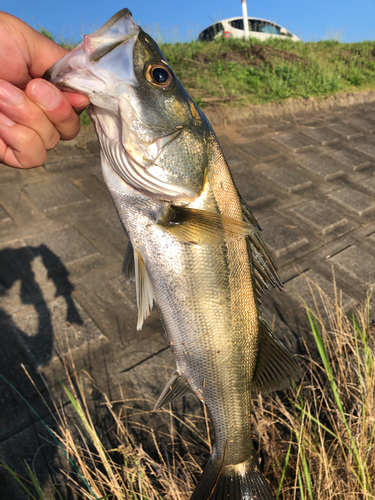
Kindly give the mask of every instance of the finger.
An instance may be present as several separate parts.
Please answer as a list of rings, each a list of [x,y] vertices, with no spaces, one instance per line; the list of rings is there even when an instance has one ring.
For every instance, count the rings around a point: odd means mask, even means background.
[[[0,112],[0,162],[13,167],[20,168],[31,168],[42,165],[46,158],[46,150],[42,141],[38,133],[32,129],[16,123],[4,114]]]
[[[13,121],[19,124],[30,128],[36,131],[42,139],[45,149],[49,150],[54,148],[60,140],[60,135],[54,126],[40,107],[39,107],[28,98],[24,92],[5,81],[0,81],[0,111]]]
[[[78,113],[83,111],[90,103],[89,99],[86,96],[79,94],[69,92],[65,92],[63,91],[64,96],[68,99],[71,105],[75,110]]]
[[[35,104],[41,108],[47,117],[53,124],[60,134],[61,138],[65,140],[73,139],[78,134],[80,126],[79,117],[72,107],[66,96],[50,83],[41,79],[34,79],[26,86],[26,94]]]

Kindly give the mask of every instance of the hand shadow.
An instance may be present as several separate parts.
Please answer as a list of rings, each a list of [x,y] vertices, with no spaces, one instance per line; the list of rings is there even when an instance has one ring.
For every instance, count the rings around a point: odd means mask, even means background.
[[[42,393],[48,406],[53,408],[50,397],[38,368],[49,363],[54,353],[54,334],[51,310],[36,279],[32,266],[38,256],[47,272],[47,281],[51,280],[55,289],[55,297],[62,297],[66,305],[66,321],[72,324],[84,324],[72,298],[74,287],[69,278],[69,273],[59,257],[43,244],[37,247],[6,248],[0,251],[0,301],[3,296],[12,307],[12,299],[11,288],[19,281],[21,302],[32,307],[19,309],[13,317],[5,308],[0,308],[0,386],[0,459],[21,475],[25,475],[25,461],[34,467],[39,481],[42,487],[49,477],[54,476],[53,467],[57,449],[55,445],[46,442],[52,439],[27,405],[11,386],[15,388],[29,403],[53,431],[57,431],[56,422],[38,394],[38,390]],[[25,494],[6,470],[0,467],[0,498],[21,500]],[[34,326],[31,333],[24,325],[20,328],[18,315],[33,318]],[[34,383],[30,382],[27,372]],[[18,302],[16,296],[14,302]]]

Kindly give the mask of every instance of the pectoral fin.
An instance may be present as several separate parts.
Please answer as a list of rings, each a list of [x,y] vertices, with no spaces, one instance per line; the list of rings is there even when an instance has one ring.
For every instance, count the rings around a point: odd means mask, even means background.
[[[213,244],[223,242],[228,236],[236,237],[240,236],[245,237],[253,234],[258,228],[251,224],[235,218],[211,212],[183,207],[172,206],[166,219],[158,223],[163,226],[167,231],[185,242],[197,244]]]
[[[274,337],[270,328],[266,322],[260,319],[260,341],[257,365],[253,380],[253,387],[256,392],[267,393],[273,391],[285,389],[291,385],[292,381],[298,382],[302,375],[299,367],[291,354],[286,349],[280,341]]]
[[[150,279],[144,262],[140,254],[137,250],[134,250],[134,267],[135,271],[136,293],[138,312],[137,330],[141,330],[144,321],[150,313],[153,307],[154,295]]]
[[[162,392],[154,407],[154,411],[158,411],[161,407],[174,400],[181,397],[192,393],[190,386],[186,380],[182,377],[178,371],[174,371],[170,379]]]

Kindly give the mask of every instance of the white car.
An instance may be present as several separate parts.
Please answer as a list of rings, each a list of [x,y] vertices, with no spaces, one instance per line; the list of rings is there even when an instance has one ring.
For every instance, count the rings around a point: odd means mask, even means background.
[[[218,22],[210,26],[201,32],[198,37],[198,40],[203,41],[209,41],[219,37],[230,38],[243,38],[245,35],[243,17],[233,17]],[[271,37],[283,37],[288,38],[294,41],[301,41],[298,37],[279,25],[265,19],[248,17],[249,27],[249,36],[253,38],[257,38],[261,40],[265,40]]]

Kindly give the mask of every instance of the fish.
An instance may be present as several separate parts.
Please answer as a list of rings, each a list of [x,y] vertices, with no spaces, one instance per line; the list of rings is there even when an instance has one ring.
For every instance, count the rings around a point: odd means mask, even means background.
[[[45,78],[61,89],[82,93],[90,98],[89,112],[100,143],[103,176],[124,229],[129,237],[123,268],[127,281],[135,280],[138,311],[137,329],[140,329],[155,304],[175,358],[176,367],[155,405],[155,411],[177,398],[193,394],[206,406],[213,426],[214,438],[212,453],[191,496],[191,500],[247,499],[270,500],[274,497],[261,471],[251,434],[251,392],[262,393],[284,389],[302,377],[298,364],[273,333],[262,315],[261,303],[263,290],[282,286],[275,263],[259,233],[261,229],[249,207],[240,195],[212,127],[205,116],[180,83],[157,44],[134,20],[129,9],[122,9],[93,34],[85,35],[82,43],[47,70]]]

